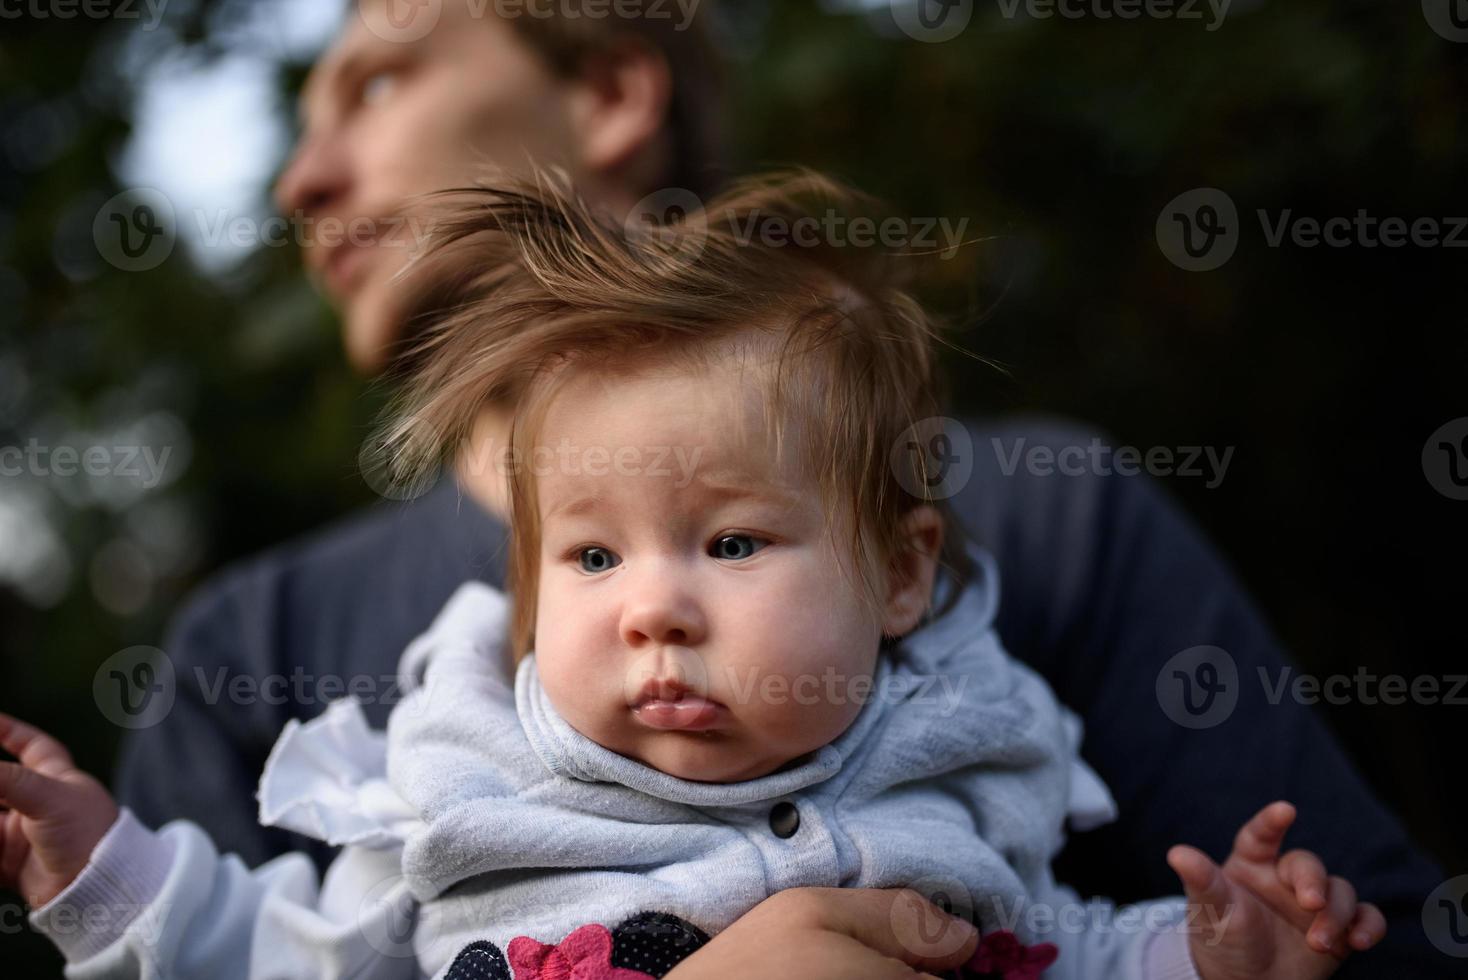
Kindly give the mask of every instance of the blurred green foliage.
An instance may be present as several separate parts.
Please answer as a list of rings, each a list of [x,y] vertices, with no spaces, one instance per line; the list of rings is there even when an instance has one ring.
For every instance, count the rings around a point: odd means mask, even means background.
[[[1466,507],[1436,494],[1422,476],[1421,446],[1438,425],[1467,413],[1464,252],[1451,249],[1268,248],[1254,212],[1447,218],[1468,213],[1461,180],[1468,169],[1468,48],[1435,35],[1414,3],[1296,0],[1290,4],[1237,1],[1216,32],[1195,21],[1009,18],[983,0],[959,39],[924,45],[896,34],[882,9],[871,17],[804,1],[734,4],[732,116],[740,169],[797,162],[836,172],[914,216],[968,217],[974,243],[956,257],[914,260],[927,296],[961,325],[960,343],[1006,365],[1006,373],[955,361],[964,412],[1040,411],[1087,420],[1131,446],[1237,446],[1227,480],[1216,490],[1182,478],[1167,484],[1219,543],[1308,671],[1446,674],[1461,663]],[[183,248],[152,272],[124,273],[99,260],[90,232],[98,206],[122,189],[114,165],[131,129],[137,57],[219,57],[243,3],[170,3],[163,28],[140,44],[121,20],[4,20],[0,34],[0,447],[55,433],[108,431],[151,418],[181,425],[188,464],[177,480],[119,505],[45,481],[0,480],[0,497],[34,541],[43,529],[64,563],[61,586],[2,580],[7,563],[19,568],[20,525],[0,523],[0,682],[5,707],[65,736],[82,765],[105,774],[119,734],[93,708],[89,694],[96,665],[124,646],[159,643],[165,617],[189,587],[217,567],[370,501],[355,455],[382,396],[346,370],[331,313],[304,283],[295,249],[261,249],[224,274],[196,268]],[[1468,866],[1447,805],[1454,775],[1443,770],[1464,709],[1348,706],[1325,711],[1376,787],[1452,868]],[[1166,261],[1153,234],[1160,209],[1180,192],[1212,185],[1236,201],[1246,230],[1236,257],[1215,273],[1186,273]],[[28,938],[2,935],[40,976],[54,962]],[[306,66],[281,63],[282,114]]]

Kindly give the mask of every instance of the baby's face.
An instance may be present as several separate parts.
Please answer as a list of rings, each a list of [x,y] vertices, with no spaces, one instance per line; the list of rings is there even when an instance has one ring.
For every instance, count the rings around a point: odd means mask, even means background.
[[[726,783],[765,775],[837,738],[855,719],[874,670],[883,623],[855,589],[845,554],[827,531],[816,487],[771,455],[758,414],[758,384],[740,388],[736,372],[701,374],[663,369],[639,377],[576,377],[558,394],[538,436],[536,468],[542,532],[535,652],[542,682],[557,711],[577,730],[607,748],[683,779]]]

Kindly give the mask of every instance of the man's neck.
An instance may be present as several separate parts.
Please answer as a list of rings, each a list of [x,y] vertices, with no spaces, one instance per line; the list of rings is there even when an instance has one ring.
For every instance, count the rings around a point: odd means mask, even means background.
[[[511,428],[511,410],[501,406],[489,406],[482,410],[474,425],[468,446],[458,456],[455,469],[460,485],[467,494],[501,521],[507,521],[509,512],[509,493],[506,475],[506,456]]]

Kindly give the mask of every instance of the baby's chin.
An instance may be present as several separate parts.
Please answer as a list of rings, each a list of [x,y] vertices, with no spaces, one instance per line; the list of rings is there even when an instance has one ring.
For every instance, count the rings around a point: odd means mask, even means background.
[[[625,753],[640,762],[673,777],[694,782],[731,783],[757,779],[786,767],[796,760],[786,757],[768,755],[752,748],[743,741],[718,732],[687,733],[666,731],[640,740],[633,750]]]

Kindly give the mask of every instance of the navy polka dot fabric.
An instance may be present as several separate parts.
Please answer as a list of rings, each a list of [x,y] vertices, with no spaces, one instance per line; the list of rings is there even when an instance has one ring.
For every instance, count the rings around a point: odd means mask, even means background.
[[[613,930],[612,966],[639,971],[660,979],[679,963],[708,942],[710,938],[700,929],[671,914],[648,912],[629,918]]]
[[[454,960],[446,976],[446,980],[510,980],[511,974],[504,956],[494,944],[487,941],[477,941],[465,947]]]

